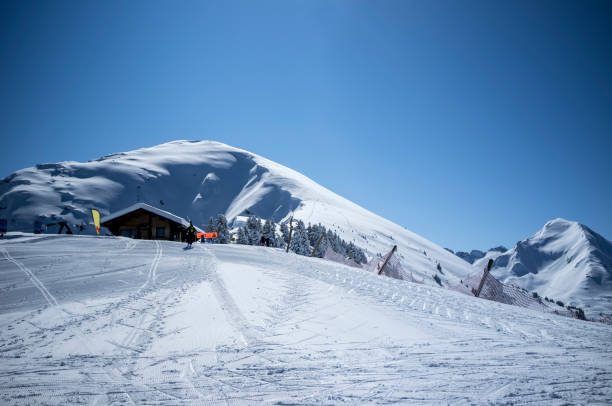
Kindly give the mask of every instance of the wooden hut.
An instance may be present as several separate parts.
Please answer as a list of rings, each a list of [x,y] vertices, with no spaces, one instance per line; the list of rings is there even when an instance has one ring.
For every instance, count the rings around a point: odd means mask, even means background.
[[[139,239],[151,239],[177,241],[186,241],[186,232],[189,222],[182,218],[171,213],[149,205],[144,203],[137,203],[131,206],[103,217],[101,220],[101,226],[108,228],[113,235],[122,236]],[[198,232],[202,232],[202,230],[194,226]]]

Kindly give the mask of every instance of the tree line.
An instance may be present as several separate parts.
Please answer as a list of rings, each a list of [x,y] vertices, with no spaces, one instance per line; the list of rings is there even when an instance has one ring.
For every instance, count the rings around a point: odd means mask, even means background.
[[[364,251],[352,243],[341,238],[333,231],[327,229],[321,224],[307,225],[301,220],[294,220],[289,250],[300,255],[310,256],[320,238],[319,246],[314,256],[322,258],[329,247],[335,252],[351,259],[360,265],[368,262]],[[236,243],[244,245],[260,245],[263,239],[269,247],[286,248],[289,241],[290,228],[286,221],[279,225],[280,236],[277,232],[277,225],[271,218],[263,221],[256,216],[252,215],[247,218],[246,225],[238,228],[236,236]],[[205,228],[205,232],[218,232],[217,242],[227,244],[232,240],[226,217],[222,214],[218,214],[216,218],[210,217],[209,221]]]

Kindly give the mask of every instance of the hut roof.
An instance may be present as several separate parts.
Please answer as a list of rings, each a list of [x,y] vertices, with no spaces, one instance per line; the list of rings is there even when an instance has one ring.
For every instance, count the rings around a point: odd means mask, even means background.
[[[106,216],[101,219],[101,223],[105,223],[112,220],[120,217],[131,212],[141,209],[158,215],[174,222],[182,225],[185,227],[189,227],[189,221],[172,213],[144,203],[137,203],[128,207],[110,214]],[[194,225],[194,226],[198,232],[204,232],[201,229]]]

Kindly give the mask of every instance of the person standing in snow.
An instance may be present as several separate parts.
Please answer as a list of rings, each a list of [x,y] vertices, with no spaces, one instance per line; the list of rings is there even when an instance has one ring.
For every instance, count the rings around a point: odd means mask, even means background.
[[[195,241],[196,233],[195,227],[193,225],[191,221],[190,222],[189,226],[187,229],[187,241],[188,247],[191,247],[192,243]]]

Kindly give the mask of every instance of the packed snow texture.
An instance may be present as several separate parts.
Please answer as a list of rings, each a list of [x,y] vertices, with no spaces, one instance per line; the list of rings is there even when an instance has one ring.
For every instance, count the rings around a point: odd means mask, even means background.
[[[221,213],[231,222],[251,212],[263,219],[271,218],[278,222],[288,220],[291,215],[305,223],[321,223],[344,239],[366,250],[370,256],[387,253],[393,245],[398,245],[398,254],[404,269],[430,284],[435,284],[433,278],[438,261],[444,269],[443,282],[446,286],[454,284],[471,271],[471,266],[437,245],[341,197],[299,173],[255,154],[213,141],[175,141],[149,148],[109,155],[87,163],[71,162],[44,164],[21,170],[5,178],[0,184],[0,206],[8,208],[0,214],[9,218],[9,230],[32,232],[34,219],[48,223],[62,219],[71,224],[86,224],[90,233],[94,233],[90,208],[97,208],[103,216],[126,208],[139,201],[194,221],[194,225],[203,228],[210,217]]]
[[[610,404],[612,400],[612,326],[576,320],[479,299],[448,290],[378,276],[373,273],[320,259],[300,256],[277,249],[251,246],[197,244],[188,251],[179,243],[107,237],[14,234],[0,242],[0,402],[6,404],[209,404],[454,404]]]
[[[489,251],[482,259],[475,261],[473,266],[478,270],[483,269],[489,258],[495,259],[491,272],[497,279],[507,284],[513,284],[530,291],[536,291],[540,296],[562,301],[566,305],[582,307],[588,317],[597,318],[600,312],[608,316],[612,315],[612,243],[582,224],[562,219],[548,221],[541,230],[531,237],[521,241],[512,249],[504,253],[493,251]]]

